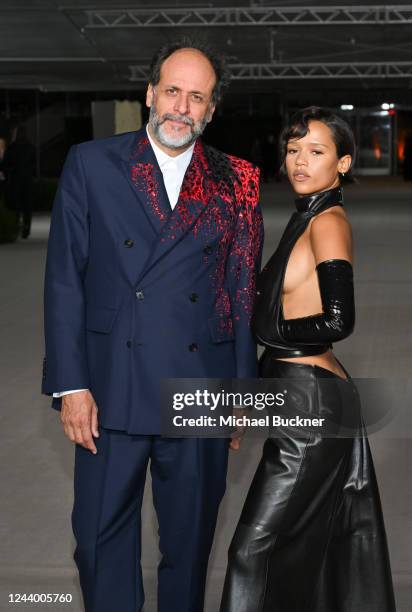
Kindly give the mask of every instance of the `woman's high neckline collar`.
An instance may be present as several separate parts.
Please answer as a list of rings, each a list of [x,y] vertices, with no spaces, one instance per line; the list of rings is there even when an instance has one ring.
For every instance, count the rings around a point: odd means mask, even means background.
[[[295,203],[297,211],[303,213],[309,212],[314,213],[318,212],[320,209],[327,208],[334,205],[339,205],[343,206],[343,191],[340,186],[335,188],[301,197],[296,199]]]

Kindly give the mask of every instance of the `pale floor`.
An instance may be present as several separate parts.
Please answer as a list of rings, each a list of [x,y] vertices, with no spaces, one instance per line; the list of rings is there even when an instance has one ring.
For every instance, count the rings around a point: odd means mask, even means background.
[[[62,433],[58,416],[49,406],[49,399],[39,393],[43,351],[42,324],[42,287],[48,225],[48,217],[35,217],[31,239],[0,247],[1,395],[0,485],[2,494],[0,528],[1,553],[0,564],[0,611],[33,609],[42,612],[60,609],[75,612],[81,611],[79,587],[72,559],[73,543],[70,525],[73,449]],[[361,185],[348,187],[346,191],[347,208],[353,224],[356,248],[357,325],[355,335],[337,346],[337,353],[354,377],[410,377],[412,325],[412,186],[396,180],[364,180]],[[407,436],[391,438],[383,434],[370,436],[381,491],[398,603],[398,612],[410,612],[412,608],[412,491],[410,476],[412,469],[412,444]],[[261,445],[260,440],[246,440],[242,451],[231,456],[227,493],[221,508],[210,565],[205,612],[217,612],[226,562],[226,553],[246,492],[259,458]],[[265,258],[271,253],[293,207],[293,197],[283,185],[264,185],[262,198],[266,224]],[[156,522],[148,493],[145,499],[143,513],[143,562],[147,601],[144,612],[155,612],[155,578],[157,561]],[[48,606],[8,603],[8,593],[71,593],[73,603]]]

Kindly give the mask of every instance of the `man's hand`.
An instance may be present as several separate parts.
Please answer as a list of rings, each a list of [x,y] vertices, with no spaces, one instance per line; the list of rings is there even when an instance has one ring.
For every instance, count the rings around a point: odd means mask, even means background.
[[[241,441],[242,437],[237,437],[235,438],[233,437],[230,442],[230,445],[229,445],[232,450],[239,450],[241,445]]]
[[[235,431],[232,432],[231,437],[230,445],[229,445],[232,450],[239,450],[241,445],[242,440],[246,432],[246,427],[238,424],[236,427]],[[246,409],[236,406],[233,412],[233,416],[237,418],[235,419],[240,419],[248,414],[248,412]]]
[[[85,390],[67,394],[62,397],[61,419],[65,433],[71,441],[81,445],[96,455],[97,450],[92,436],[99,438],[97,413],[98,409],[90,390]]]

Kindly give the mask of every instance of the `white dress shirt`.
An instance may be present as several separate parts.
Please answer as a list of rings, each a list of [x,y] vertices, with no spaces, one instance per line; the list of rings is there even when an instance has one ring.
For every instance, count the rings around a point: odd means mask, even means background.
[[[193,143],[190,147],[180,154],[174,157],[170,156],[158,147],[151,137],[147,125],[146,127],[147,135],[155,155],[162,174],[167,194],[169,199],[170,205],[172,209],[176,206],[180,192],[184,176],[191,160],[195,144]]]
[[[162,174],[167,195],[172,209],[176,206],[185,174],[191,160],[195,144],[194,143],[182,153],[174,157],[170,156],[158,147],[151,137],[146,125],[146,132]],[[85,389],[71,390],[53,393],[53,397],[61,397],[67,394],[87,390]]]

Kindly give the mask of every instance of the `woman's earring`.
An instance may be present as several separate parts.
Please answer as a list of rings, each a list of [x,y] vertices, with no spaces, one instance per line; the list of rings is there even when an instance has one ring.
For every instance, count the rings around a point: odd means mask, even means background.
[[[341,177],[344,178],[345,176],[345,172],[341,172]]]

